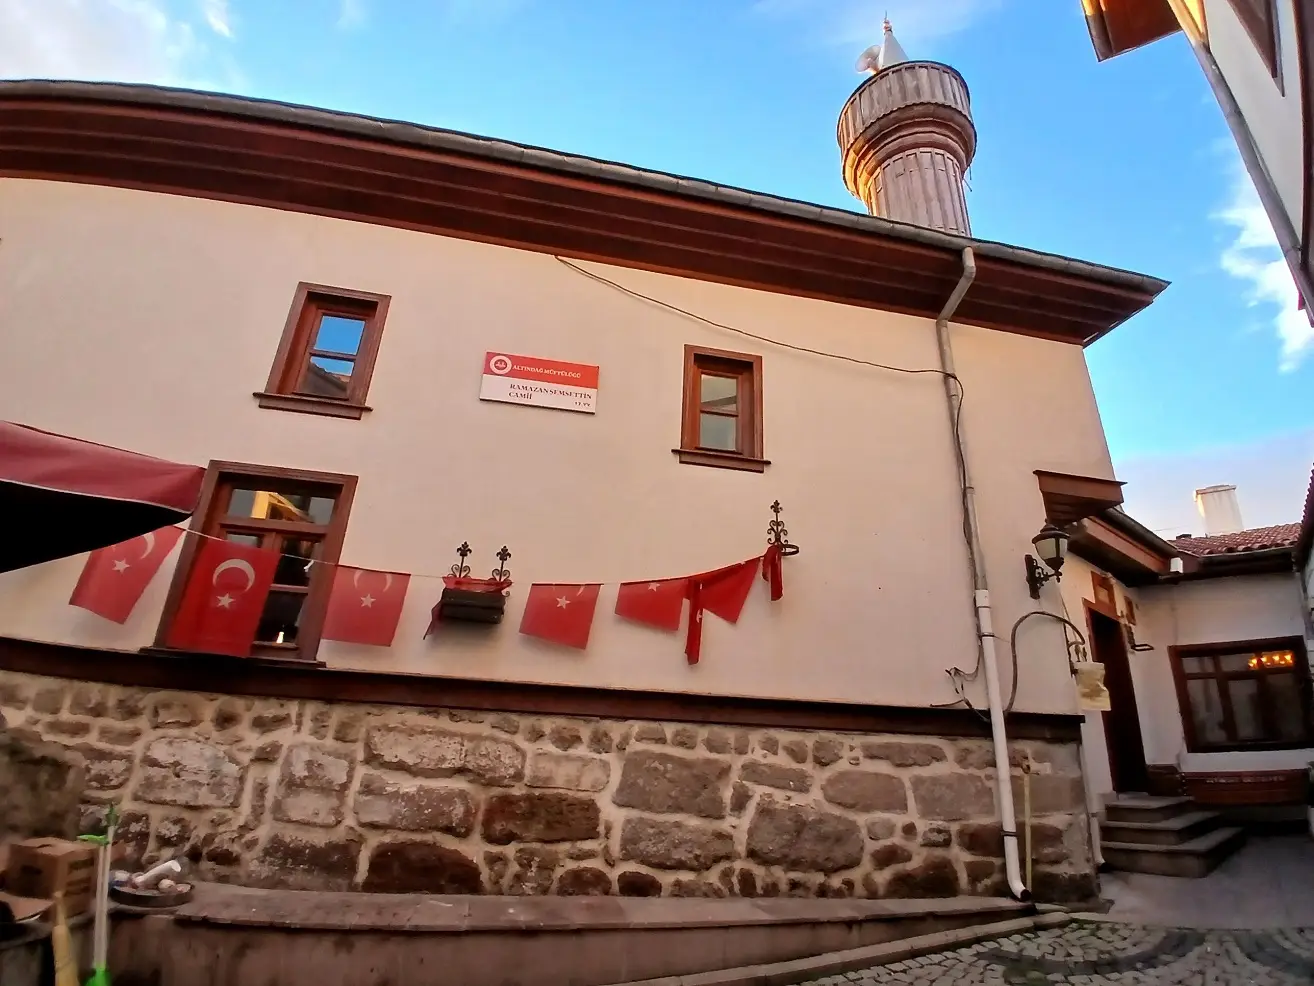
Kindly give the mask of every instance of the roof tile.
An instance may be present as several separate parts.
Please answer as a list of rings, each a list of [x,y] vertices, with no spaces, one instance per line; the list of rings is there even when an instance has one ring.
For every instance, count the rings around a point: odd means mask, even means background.
[[[1261,550],[1294,546],[1301,533],[1301,523],[1287,524],[1257,528],[1226,534],[1203,537],[1179,537],[1169,542],[1179,551],[1199,556],[1242,553]]]

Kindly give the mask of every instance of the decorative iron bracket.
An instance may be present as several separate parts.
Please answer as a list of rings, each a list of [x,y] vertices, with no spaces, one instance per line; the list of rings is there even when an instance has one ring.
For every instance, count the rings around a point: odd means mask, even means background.
[[[767,539],[769,544],[778,546],[782,557],[788,557],[796,555],[801,551],[800,547],[789,542],[788,537],[789,533],[780,517],[783,509],[778,499],[769,506],[775,518],[768,522],[767,531]]]

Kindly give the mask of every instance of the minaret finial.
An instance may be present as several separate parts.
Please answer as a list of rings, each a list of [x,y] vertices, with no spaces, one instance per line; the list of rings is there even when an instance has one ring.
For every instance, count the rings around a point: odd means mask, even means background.
[[[888,12],[886,12],[883,22],[883,30],[885,34],[892,34],[892,26],[888,16]]]

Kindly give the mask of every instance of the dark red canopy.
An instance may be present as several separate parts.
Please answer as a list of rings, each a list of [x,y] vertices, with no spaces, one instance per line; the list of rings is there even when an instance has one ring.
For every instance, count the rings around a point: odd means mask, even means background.
[[[0,421],[0,513],[5,530],[0,539],[0,573],[122,542],[191,516],[197,505],[205,472],[201,467],[180,464],[43,431],[23,425]]]

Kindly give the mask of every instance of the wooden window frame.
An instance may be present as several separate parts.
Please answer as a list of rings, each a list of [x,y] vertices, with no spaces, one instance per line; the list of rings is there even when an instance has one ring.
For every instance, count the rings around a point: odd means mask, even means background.
[[[762,356],[689,345],[684,346],[684,365],[680,447],[671,450],[681,463],[756,472],[764,472],[770,461],[763,457]],[[709,368],[736,375],[741,383],[738,417],[737,452],[699,447],[700,377]]]
[[[1096,571],[1091,571],[1092,585],[1092,602],[1096,604],[1097,610],[1116,619],[1120,619],[1117,603],[1117,594],[1114,579],[1109,575]],[[1107,594],[1107,599],[1103,598]]]
[[[1179,710],[1188,752],[1197,753],[1301,749],[1314,745],[1314,727],[1311,723],[1311,693],[1308,660],[1303,636],[1290,636],[1194,645],[1170,646],[1168,650],[1179,704]],[[1196,733],[1187,686],[1189,678],[1210,678],[1223,682],[1235,678],[1256,677],[1263,681],[1263,672],[1238,671],[1234,672],[1215,671],[1211,674],[1186,674],[1182,658],[1213,656],[1290,649],[1295,659],[1292,669],[1300,689],[1301,716],[1306,734],[1298,740],[1280,741],[1228,741],[1213,744],[1201,742]],[[1225,726],[1230,733],[1235,731],[1230,695],[1226,687],[1219,687],[1219,698],[1223,706]],[[1266,686],[1260,684],[1262,693]]]
[[[366,399],[390,303],[390,296],[305,282],[300,282],[296,289],[265,389],[254,393],[260,407],[264,408],[359,419],[369,410]],[[347,396],[343,399],[298,393],[295,389],[309,361],[312,342],[312,331],[318,323],[318,315],[338,313],[366,318],[366,323],[356,355]]]
[[[1265,66],[1279,87],[1279,91],[1284,91],[1281,64],[1281,48],[1278,17],[1277,0],[1230,0],[1230,5],[1251,39]]]
[[[209,463],[203,483],[199,505],[192,518],[166,598],[153,648],[179,654],[165,642],[175,618],[200,545],[204,539],[197,535],[210,534],[226,514],[227,498],[223,495],[237,482],[313,485],[336,492],[333,514],[328,524],[323,526],[318,571],[312,572],[297,642],[290,646],[255,644],[251,658],[302,664],[315,662],[332,585],[333,565],[339,561],[357,483],[356,476],[217,460]],[[272,530],[283,521],[263,521],[258,525]]]

